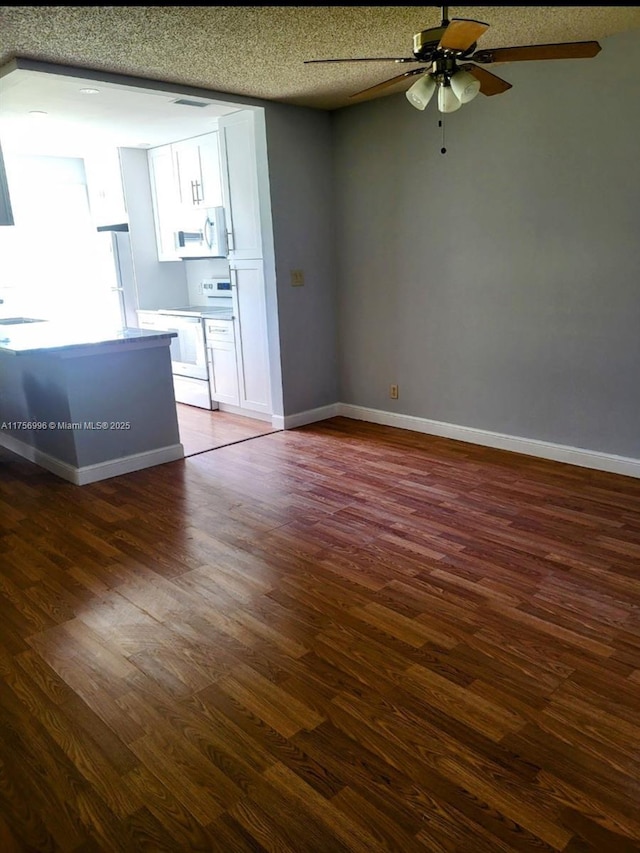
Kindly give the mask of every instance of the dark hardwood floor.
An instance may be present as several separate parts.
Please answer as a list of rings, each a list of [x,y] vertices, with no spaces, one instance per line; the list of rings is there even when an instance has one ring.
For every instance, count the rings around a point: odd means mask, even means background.
[[[180,437],[186,457],[276,431],[269,422],[237,415],[227,412],[205,410],[192,406],[176,403]]]
[[[0,846],[3,851],[371,851],[553,851],[604,853],[640,850],[640,481],[339,418],[298,430],[273,434],[90,486],[76,487],[0,450]]]

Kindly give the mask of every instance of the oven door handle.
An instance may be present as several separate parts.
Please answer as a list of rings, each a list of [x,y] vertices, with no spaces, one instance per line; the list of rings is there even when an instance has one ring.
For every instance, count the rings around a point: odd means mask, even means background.
[[[172,315],[177,322],[183,322],[187,324],[197,324],[201,322],[201,318],[197,316],[193,317],[185,316],[180,315],[180,316],[176,318],[176,315]]]

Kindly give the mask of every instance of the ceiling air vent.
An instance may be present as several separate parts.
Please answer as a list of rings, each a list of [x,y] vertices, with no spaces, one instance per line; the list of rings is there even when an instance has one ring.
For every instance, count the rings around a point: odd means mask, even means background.
[[[203,108],[209,105],[207,102],[200,102],[184,98],[180,98],[172,101],[174,104]]]

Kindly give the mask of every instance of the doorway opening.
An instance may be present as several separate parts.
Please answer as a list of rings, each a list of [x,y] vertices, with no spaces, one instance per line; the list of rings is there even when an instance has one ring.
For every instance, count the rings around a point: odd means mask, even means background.
[[[62,281],[68,282],[69,257],[78,255],[78,242],[86,244],[90,267],[80,278],[79,297],[72,302],[74,311],[87,300],[91,304],[80,315],[125,316],[126,326],[145,328],[140,313],[217,308],[221,294],[211,293],[216,282],[224,281],[232,294],[235,350],[227,340],[208,350],[209,380],[222,411],[195,408],[175,395],[179,427],[187,456],[274,431],[271,421],[281,423],[282,378],[280,369],[277,298],[264,108],[217,93],[110,73],[18,59],[2,70],[2,134],[9,161],[19,153],[76,162],[83,178],[77,182],[84,213],[88,203],[90,214],[87,239],[81,241],[69,215],[63,217],[64,237],[55,246],[67,250],[57,263]],[[175,238],[198,230],[192,223],[201,219],[202,209],[224,211],[227,238],[224,251],[184,256]],[[114,272],[113,240],[124,236],[129,240],[132,272],[129,291]],[[30,212],[41,215],[42,182],[33,178],[27,204]],[[46,297],[52,296],[54,310],[66,314],[68,301],[51,287],[51,266],[48,262]],[[34,287],[24,287],[16,280],[4,295],[7,311]],[[48,131],[34,136],[32,109],[35,102]],[[224,380],[235,375],[237,387],[232,391]],[[17,227],[8,236],[17,246]],[[36,307],[45,308],[44,297]],[[188,102],[178,96],[194,96]]]

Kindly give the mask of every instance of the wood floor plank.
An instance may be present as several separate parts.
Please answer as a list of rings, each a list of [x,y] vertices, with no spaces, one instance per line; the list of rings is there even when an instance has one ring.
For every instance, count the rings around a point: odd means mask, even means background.
[[[289,737],[301,729],[313,729],[322,722],[323,718],[312,709],[247,666],[243,665],[234,669],[232,675],[222,678],[219,683],[222,690],[249,709],[285,737]]]
[[[160,735],[146,735],[131,744],[131,748],[147,771],[155,776],[160,784],[173,792],[183,805],[201,826],[205,826],[225,812],[225,808],[220,804],[213,790],[209,789],[209,775],[201,757],[192,750],[188,750],[185,744],[178,745],[175,739]]]
[[[354,608],[351,612],[360,619],[369,623],[383,631],[414,647],[419,648],[429,641],[447,647],[452,647],[458,644],[457,640],[442,633],[435,631],[427,625],[405,616],[392,609],[371,601],[364,606]]]
[[[32,830],[32,809],[36,809],[38,822],[42,820],[53,838],[92,837],[103,824],[113,825],[117,820],[101,795],[84,776],[81,770],[38,720],[25,714],[19,698],[12,690],[5,688],[0,691],[4,738],[0,743],[0,752],[4,748],[4,759],[8,768],[3,789],[5,798],[5,815],[10,824],[18,827],[18,838],[29,837]],[[49,842],[43,843],[42,849],[48,849]]]
[[[295,820],[295,816],[283,815],[282,810],[273,805],[272,799],[263,794],[264,806],[247,799],[240,802],[229,812],[229,816],[235,824],[239,825],[250,839],[251,849],[265,849],[273,853],[296,853],[296,840],[302,833]],[[308,850],[320,853],[323,847],[314,844],[314,831],[316,827],[308,826],[304,833]],[[322,838],[322,844],[327,843]]]
[[[269,422],[235,415],[227,412],[205,410],[193,406],[177,403],[177,408],[180,439],[186,456],[202,453],[236,442],[253,438],[275,431]]]
[[[546,771],[541,771],[538,779],[541,789],[551,794],[570,808],[588,817],[613,836],[619,836],[633,839],[636,844],[640,831],[640,818],[635,808],[628,811],[620,811],[605,801],[610,798],[597,794],[587,793],[571,784]]]
[[[522,759],[517,753],[494,741],[469,726],[447,717],[441,712],[435,714],[427,707],[417,702],[412,706],[403,693],[395,691],[391,696],[383,697],[371,692],[358,696],[342,693],[333,699],[327,713],[329,721],[351,738],[356,738],[388,763],[401,770],[410,767],[412,763],[438,770],[442,759],[464,757],[470,764],[486,773],[511,773],[515,780],[533,781],[540,769],[535,763]]]
[[[362,729],[367,728],[370,732],[366,744],[383,759],[398,769],[410,767],[407,771],[418,784],[424,783],[424,773],[429,768],[452,783],[469,792],[492,808],[502,811],[507,799],[510,804],[508,812],[517,817],[518,824],[556,849],[562,849],[572,835],[557,824],[557,811],[551,798],[544,798],[540,792],[535,803],[528,803],[528,783],[521,783],[522,768],[505,757],[498,748],[488,757],[480,755],[474,750],[469,749],[467,741],[457,741],[452,736],[444,740],[426,718],[420,721],[425,732],[420,740],[417,735],[419,717],[411,721],[391,712],[392,706],[366,718],[368,704],[344,697],[339,697],[333,702],[347,714],[331,715],[331,721],[353,737],[358,736],[363,740]]]
[[[547,786],[561,802],[591,815],[598,814],[603,826],[625,835],[624,826],[630,837],[635,839],[640,831],[640,817],[636,806],[640,799],[640,784],[637,779],[629,776],[597,757],[593,757],[570,739],[570,733],[559,732],[528,724],[523,730],[504,739],[504,745],[526,758],[539,764],[541,768],[537,778],[542,783],[547,779]]]
[[[247,831],[227,811],[222,817],[210,824],[208,828],[210,840],[209,845],[206,849],[208,853],[227,853],[232,850],[236,853],[262,853],[266,850],[274,849],[273,838],[269,832],[265,839],[267,847],[261,845],[255,836]]]
[[[249,711],[236,703],[216,685],[201,692],[198,698],[198,707],[203,707],[216,723],[216,726],[231,743],[240,743],[242,755],[251,755],[262,773],[275,763],[279,762],[293,770],[310,785],[329,798],[344,787],[344,782],[324,765],[314,760],[291,740],[281,735]]]
[[[0,817],[0,848],[7,853],[24,853],[24,848],[17,840],[15,835],[5,820]]]
[[[390,851],[400,849],[409,853],[417,853],[424,850],[424,846],[415,836],[411,835],[403,828],[397,825],[368,799],[360,794],[355,790],[347,786],[340,791],[332,798],[331,802],[349,816],[360,827],[364,837],[368,836],[373,839],[371,849]]]
[[[602,826],[591,817],[579,811],[568,808],[563,811],[563,820],[566,826],[575,833],[574,838],[576,843],[573,849],[580,850],[582,843],[589,846],[585,849],[592,851],[615,851],[615,853],[637,853],[640,848],[640,843],[636,843],[616,832]],[[570,850],[569,844],[565,850]]]
[[[350,737],[331,724],[326,723],[312,732],[300,732],[295,739],[296,745],[313,759],[333,773],[341,776],[350,787],[382,811],[392,821],[411,834],[417,833],[422,826],[424,814],[430,811],[433,805],[431,798],[410,778],[379,757],[363,743]]]
[[[560,825],[559,815],[547,814],[551,798],[538,797],[535,803],[528,801],[526,794],[512,779],[507,785],[500,779],[476,772],[463,762],[447,759],[441,766],[441,771],[451,780],[491,806],[498,811],[511,814],[516,822],[556,850],[563,850],[571,838],[573,833]]]
[[[339,417],[298,429],[253,436],[251,440],[84,487],[75,487],[0,448],[0,846],[3,851],[91,853],[145,849],[161,851],[426,851],[430,853],[626,853],[640,850],[640,481]]]
[[[264,776],[285,798],[287,802],[300,811],[309,815],[319,822],[327,826],[332,836],[340,840],[344,845],[346,850],[354,851],[354,853],[368,853],[376,844],[375,839],[369,832],[339,809],[332,800],[328,800],[307,784],[296,774],[281,764],[276,764],[265,772]]]
[[[15,834],[29,845],[32,850],[72,849],[78,846],[87,838],[82,827],[77,825],[70,817],[63,805],[63,801],[55,795],[53,789],[45,786],[33,786],[29,781],[29,776],[37,767],[37,761],[26,745],[19,745],[14,739],[12,755],[8,755],[6,749],[0,749],[0,803],[6,819],[14,831],[9,830],[9,835],[15,839]]]

